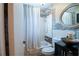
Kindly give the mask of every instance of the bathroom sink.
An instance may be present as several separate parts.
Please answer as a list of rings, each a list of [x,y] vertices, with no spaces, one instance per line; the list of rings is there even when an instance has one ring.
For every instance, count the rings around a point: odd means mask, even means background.
[[[70,46],[79,44],[79,39],[76,39],[72,40],[61,40],[68,46]]]

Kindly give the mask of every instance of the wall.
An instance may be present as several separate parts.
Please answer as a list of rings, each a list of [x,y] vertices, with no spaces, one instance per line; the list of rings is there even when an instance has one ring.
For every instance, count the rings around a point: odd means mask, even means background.
[[[21,4],[17,3],[17,5],[15,2],[14,7],[14,41],[15,53],[16,57],[18,55],[19,56],[23,56],[24,54],[24,46],[23,42],[25,39],[25,23],[24,16],[23,12],[24,14],[23,9],[23,4],[19,3]]]
[[[3,55],[4,57],[5,53],[5,46],[4,43],[5,45],[4,38],[5,38],[4,35],[4,15],[3,4],[0,3],[0,55]]]
[[[71,3],[56,3],[53,5],[53,9],[55,9],[55,13],[56,19],[55,17],[57,23],[58,21],[59,23],[60,17],[61,14],[64,9],[65,8]]]
[[[51,14],[46,17],[45,28],[45,32],[46,30],[45,35],[51,37],[52,37],[52,14]]]
[[[46,17],[40,17],[40,34],[41,38],[40,36],[41,41],[43,41],[45,36],[45,21]]]
[[[62,37],[66,37],[69,31],[70,32],[74,34],[76,33],[72,30],[53,30],[53,37],[54,41],[57,40],[61,40]],[[74,38],[74,37],[73,36],[73,38]]]

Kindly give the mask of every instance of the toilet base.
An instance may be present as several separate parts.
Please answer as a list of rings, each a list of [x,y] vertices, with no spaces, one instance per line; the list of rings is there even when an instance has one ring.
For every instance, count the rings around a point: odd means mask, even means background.
[[[43,55],[48,56],[53,56],[55,54],[52,52],[50,53],[42,52]]]

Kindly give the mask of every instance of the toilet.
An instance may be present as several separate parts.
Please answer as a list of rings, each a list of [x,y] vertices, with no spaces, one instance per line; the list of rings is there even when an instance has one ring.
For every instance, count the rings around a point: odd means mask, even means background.
[[[41,43],[41,48],[40,46],[41,50],[41,53],[47,56],[49,56],[53,54],[54,54],[54,48],[51,46],[53,45],[48,42],[44,41],[42,42]]]

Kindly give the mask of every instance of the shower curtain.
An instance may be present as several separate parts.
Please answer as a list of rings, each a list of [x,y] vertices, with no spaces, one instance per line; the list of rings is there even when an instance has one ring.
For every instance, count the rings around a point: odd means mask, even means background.
[[[40,23],[40,8],[39,7],[35,7],[31,5],[27,4],[28,5],[24,5],[24,11],[25,17],[24,17],[26,21],[26,46],[25,44],[26,48],[34,48],[38,49],[40,45],[40,37],[41,39],[40,30],[41,29],[40,26],[41,28]]]

